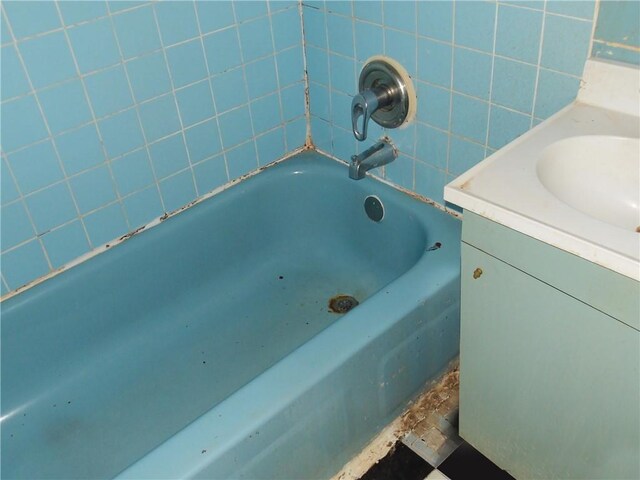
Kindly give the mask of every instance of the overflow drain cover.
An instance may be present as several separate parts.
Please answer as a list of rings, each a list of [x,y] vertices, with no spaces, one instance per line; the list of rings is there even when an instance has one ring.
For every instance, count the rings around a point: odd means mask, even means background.
[[[337,313],[346,313],[359,304],[359,303],[354,297],[346,295],[338,295],[331,298],[329,302],[329,308],[330,312]]]
[[[384,217],[384,209],[383,205],[381,201],[376,195],[371,195],[365,198],[364,207],[366,213],[370,219],[376,222],[380,222]]]

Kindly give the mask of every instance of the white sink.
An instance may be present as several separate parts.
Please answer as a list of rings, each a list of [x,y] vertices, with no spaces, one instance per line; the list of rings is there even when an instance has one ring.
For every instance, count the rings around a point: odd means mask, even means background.
[[[576,101],[498,151],[447,185],[444,198],[449,202],[529,236],[638,281],[640,277],[640,142],[640,68],[590,58],[587,63]]]
[[[590,135],[567,138],[553,143],[542,151],[536,169],[539,180],[554,196],[571,207],[599,220],[624,229],[640,232],[640,139],[600,135]]]

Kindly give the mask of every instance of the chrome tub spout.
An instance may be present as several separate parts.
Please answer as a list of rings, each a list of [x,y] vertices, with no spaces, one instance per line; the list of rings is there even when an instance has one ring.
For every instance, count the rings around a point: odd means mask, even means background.
[[[352,155],[349,170],[349,178],[357,180],[364,178],[367,171],[387,164],[396,159],[398,155],[397,150],[388,140],[384,139],[374,145],[358,155]]]

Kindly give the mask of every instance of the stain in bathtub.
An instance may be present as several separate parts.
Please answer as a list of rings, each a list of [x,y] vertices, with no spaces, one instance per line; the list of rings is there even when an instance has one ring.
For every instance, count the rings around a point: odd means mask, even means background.
[[[139,233],[145,229],[145,226],[142,226],[124,235],[119,238],[120,241],[123,241]]]
[[[442,245],[441,242],[435,242],[434,244],[426,249],[426,251],[433,251],[438,249],[441,248]]]
[[[342,314],[346,313],[358,305],[360,304],[353,296],[342,294],[340,294],[333,297],[329,300],[329,312]]]

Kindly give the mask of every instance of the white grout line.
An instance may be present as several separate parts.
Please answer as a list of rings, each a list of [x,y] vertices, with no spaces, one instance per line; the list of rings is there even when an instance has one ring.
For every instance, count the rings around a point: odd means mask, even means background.
[[[384,5],[381,1],[380,7],[382,38],[383,45],[382,46],[382,51],[384,55],[388,55],[387,48],[387,36],[384,28],[388,28],[385,23],[385,10]],[[383,165],[379,170],[379,174],[376,175],[376,177],[383,181],[387,181],[387,170],[390,165]],[[383,132],[386,136],[386,132],[383,128]]]
[[[138,56],[127,59],[115,64],[79,75],[82,78],[116,68],[122,64],[127,64],[138,59],[159,53],[164,49],[159,49],[151,52],[146,52]],[[578,79],[581,77],[575,75],[545,67],[540,67],[540,65],[522,61],[517,59],[497,54],[494,57],[537,68],[541,68],[546,71],[552,72],[572,78]],[[99,118],[100,121],[118,115],[136,107],[136,105],[143,105],[154,101],[172,92],[166,92],[154,97],[141,101],[136,101],[135,105],[126,107]],[[76,78],[64,80],[55,84],[49,85],[37,91],[45,91],[76,80]],[[93,123],[93,120],[67,130],[59,132],[54,136],[63,135],[84,127]],[[327,55],[334,55],[346,59],[353,60],[353,58],[315,46],[312,47],[317,48],[322,51]],[[200,79],[185,85],[173,89],[177,92],[207,80],[208,79]],[[34,93],[29,91],[28,93],[4,100],[10,102],[26,97]],[[456,45],[457,48],[489,55],[488,53],[464,46]],[[39,140],[31,144],[21,147],[8,153],[12,154],[42,141]],[[179,42],[168,48],[197,40],[199,37],[194,37],[183,42]],[[276,57],[276,53],[273,52],[268,55],[255,60],[249,63],[261,61],[270,56]],[[187,130],[212,119],[211,117],[188,127]],[[294,45],[283,49],[280,53],[288,50],[292,50],[300,46]],[[211,79],[229,72],[227,71],[213,75],[209,75]],[[430,85],[441,88],[443,87],[424,80],[419,80]],[[484,101],[485,99],[462,93],[464,95]],[[521,112],[515,109],[511,110],[531,116],[531,112]],[[229,71],[244,67],[241,65],[228,70]],[[215,31],[217,32],[228,29],[233,27],[227,27]],[[233,108],[241,108],[249,104],[244,104]],[[449,42],[440,42],[447,45],[453,45]],[[269,92],[263,96],[270,95],[275,92]],[[166,138],[176,132],[174,132],[162,138]],[[152,144],[160,140],[160,138],[150,143]],[[257,97],[251,101],[260,99]],[[112,157],[112,161],[118,157]],[[303,56],[306,52],[303,49]],[[218,114],[227,112],[228,111],[218,113]],[[348,94],[351,92],[343,92]]]
[[[531,111],[531,118],[529,127],[532,128],[534,124],[534,118],[536,111],[536,105],[538,93],[541,68],[541,63],[543,50],[544,40],[544,34],[546,22],[546,0],[544,0],[543,6],[541,27],[540,34],[540,40],[539,44],[537,61],[536,70],[536,76],[534,86],[534,92],[532,100]]]
[[[267,2],[267,6],[269,22],[269,26],[272,40],[272,50],[274,53],[274,64],[276,79],[276,90],[278,98],[278,103],[280,111],[280,124],[283,125],[283,132],[282,134],[286,152],[289,148],[286,132],[286,128],[284,126],[284,112],[282,96],[282,89],[280,81],[279,64],[277,59],[277,55],[275,55],[276,50],[274,29],[273,22],[273,13],[271,10],[271,2]],[[258,165],[263,164],[259,156],[259,151],[258,153]],[[280,14],[288,10],[284,10],[275,14]],[[304,60],[304,47],[302,52]],[[252,103],[256,100],[252,100],[248,103]],[[257,150],[257,141],[256,143],[256,152]],[[303,60],[303,67],[305,64]]]
[[[453,106],[453,82],[454,72],[455,50],[454,46],[456,30],[455,26],[456,14],[456,3],[452,2],[452,25],[451,58],[451,60],[449,90],[449,116],[447,146],[447,155],[445,167],[446,167],[446,173],[451,173],[450,167],[451,147],[452,142]]]
[[[248,86],[246,69],[246,65],[244,59],[244,51],[243,44],[241,40],[239,24],[237,17],[235,2],[232,2],[231,4],[236,26],[235,30],[240,52],[240,61],[242,66],[242,70],[244,82],[245,93],[248,100],[250,96],[248,90]],[[252,110],[249,102],[246,107],[249,114],[249,118],[251,130],[251,138],[253,141],[253,147],[255,162],[255,168],[259,167],[257,147],[255,140],[255,130]],[[238,148],[239,145],[234,145],[233,149]],[[257,21],[256,18],[251,18],[252,21]],[[272,46],[273,44],[273,34],[272,36]],[[269,17],[269,25],[271,21]],[[227,164],[229,162],[227,157]]]
[[[122,65],[126,65],[135,61],[161,53],[165,50],[171,50],[176,47],[185,45],[185,44],[198,41],[201,37],[192,37],[189,40],[158,49],[142,53],[142,54],[125,59],[122,58],[115,63],[79,74],[79,76],[85,78],[114,69]],[[250,65],[264,60],[270,57],[275,57],[281,53],[299,48],[299,45],[292,45],[277,52],[273,51],[266,55],[257,58],[245,63],[245,65]],[[38,92],[50,90],[58,87],[64,84],[73,82],[77,77],[65,79],[37,89]],[[3,98],[0,103],[6,103],[21,99],[34,93],[35,90],[11,97]],[[222,72],[208,75],[214,79],[234,70],[242,68],[242,65],[238,65]],[[204,80],[204,78],[175,88],[175,91],[183,90],[191,86]],[[166,92],[155,97],[135,102],[139,104],[148,103],[165,94]],[[115,112],[98,118],[102,119],[119,113]],[[225,28],[211,33],[217,33],[230,28]],[[201,35],[205,38],[211,34]]]
[[[252,171],[228,182],[193,200],[187,204],[171,212],[167,212],[160,216],[155,218],[146,224],[106,244],[100,246],[78,257],[58,268],[50,271],[46,274],[33,280],[10,291],[0,298],[0,302],[5,301],[17,295],[86,261],[122,243],[135,236],[139,233],[155,227],[163,222],[167,219],[179,214],[208,199],[215,196],[243,181],[260,173],[266,168],[270,168],[306,150],[306,147],[301,147],[286,153],[282,157],[270,163],[266,166]]]
[[[100,164],[95,166],[96,170],[105,164],[107,168],[118,201],[120,197],[117,183],[113,172],[111,163],[105,147],[102,134],[98,126],[97,120],[94,108],[91,101],[85,81],[81,74],[79,64],[66,27],[61,31],[63,31],[66,43],[73,61],[76,73],[79,78],[85,100],[90,112],[92,120],[89,124],[94,124],[97,132],[103,155],[105,161]],[[93,244],[83,219],[84,217],[81,213],[79,217],[87,236],[90,248],[97,246]],[[120,210],[124,217],[128,229],[132,228],[126,216],[124,206],[120,200]],[[54,2],[60,21],[64,26],[64,20],[58,2]],[[76,175],[83,174],[91,170],[86,170]],[[65,178],[71,178],[77,175],[70,177],[65,173]]]
[[[156,11],[156,5],[152,4],[152,12],[161,47],[163,58],[167,71],[171,87],[173,101],[180,126],[179,135],[180,133],[186,154],[193,187],[197,197],[198,195],[198,189],[193,168],[193,164],[187,142],[184,123],[177,99],[175,84],[173,77],[173,73],[169,65],[168,57]],[[213,94],[212,96],[212,107],[213,105]],[[195,5],[192,5],[192,6],[195,11]]]
[[[515,8],[523,10],[534,11],[539,12],[544,10],[521,4],[517,1],[506,2],[498,0],[484,0],[485,2],[498,4],[502,4],[511,8]],[[547,12],[551,15],[559,17],[566,18],[578,21],[589,22],[589,18],[580,17],[556,12]],[[328,9],[324,9],[309,5],[302,0],[302,4],[308,8],[312,8],[316,10],[329,12],[334,15],[345,17],[346,15],[341,12]],[[367,19],[361,18],[356,16],[360,21],[379,26],[384,26],[384,20],[380,23]],[[409,31],[393,27],[386,27],[393,30],[405,32],[405,33]],[[471,1],[469,0],[453,0],[456,1]],[[439,1],[452,1],[450,0],[436,0]],[[328,0],[329,5],[333,0]],[[431,38],[424,35],[420,35],[423,37]],[[377,0],[380,2],[389,0]],[[594,0],[598,2],[602,0]],[[574,0],[566,0],[569,1],[576,1]]]
[[[310,82],[308,68],[307,45],[304,24],[304,9],[302,0],[298,0],[297,7],[300,20],[302,46],[303,62],[304,71],[303,82],[304,80],[305,106],[306,134],[305,145],[309,146],[313,146],[311,123],[310,94]]]
[[[351,27],[351,40],[352,44],[353,58],[349,58],[350,62],[351,60],[353,77],[355,79],[355,83],[352,87],[352,92],[346,92],[352,98],[358,93],[359,85],[359,65],[357,49],[357,45],[355,27],[355,16],[354,5],[350,2],[350,7],[351,13],[350,17]],[[354,153],[360,153],[362,145],[361,142],[355,142],[356,146]]]
[[[141,2],[137,5],[113,12],[109,9],[106,15],[102,15],[72,23],[67,23],[63,21],[63,26],[53,29],[26,36],[19,39],[14,38],[10,41],[1,44],[2,47],[16,44],[22,42],[38,38],[54,33],[60,32],[65,27],[74,29],[72,28],[83,26],[102,20],[109,18],[111,16],[117,16],[131,12],[135,10],[139,10],[147,6],[156,4],[158,0],[152,0],[154,1]],[[190,41],[198,37],[191,38],[167,45],[169,47],[182,44]],[[206,34],[207,35],[218,32],[230,28],[230,26],[225,26],[211,31]],[[249,19],[240,21],[239,20],[238,24],[249,22],[259,17],[253,17]],[[10,19],[6,14],[5,16],[8,25]]]
[[[410,80],[414,83],[413,88],[417,98],[413,99],[417,102],[415,107],[417,113],[418,92],[417,84],[419,63],[419,43],[418,30],[419,8],[419,2],[415,2],[414,9],[414,19],[415,23],[414,25],[415,29],[414,33],[415,39],[415,56],[414,61],[415,77]],[[413,173],[413,179],[412,190],[416,190],[417,180],[416,176],[417,174],[417,167],[415,159],[418,157],[418,143],[417,114],[416,113],[412,122],[414,130],[413,149],[414,154]]]
[[[491,127],[491,115],[493,108],[493,83],[495,71],[495,61],[496,55],[495,55],[497,40],[498,18],[500,5],[496,4],[494,8],[494,19],[493,42],[491,56],[491,72],[489,88],[488,103],[489,101],[487,116],[486,135],[485,133],[484,157],[487,158],[487,150],[489,146],[489,142]]]
[[[86,212],[81,216],[84,218],[94,213],[117,204],[121,201],[118,199]],[[154,185],[151,183],[137,190],[129,193],[121,198],[123,200],[134,196],[141,192],[146,190]],[[3,254],[10,252],[32,241],[35,237],[30,238],[2,251]],[[76,221],[77,217],[72,219],[50,229],[47,233],[58,230],[67,226]],[[37,192],[33,192],[25,196],[8,202],[2,206],[3,208],[23,201],[23,198],[27,198]],[[186,167],[171,174],[164,178],[163,181],[181,174],[190,169],[190,167]],[[269,134],[282,128],[282,124],[275,127],[255,137],[260,138]],[[223,152],[219,152],[196,163],[195,165],[201,164],[219,156],[223,155]],[[250,139],[224,151],[226,152],[243,146],[254,140]],[[290,122],[290,124],[305,117],[300,116]],[[64,180],[51,185],[50,186],[61,184]],[[142,147],[135,151],[141,151],[145,148]],[[37,191],[41,191],[49,187],[45,187]],[[229,180],[227,178],[225,185]]]
[[[70,175],[60,180],[51,183],[25,194],[21,194],[21,198],[28,198],[41,192],[52,186],[58,185],[68,180],[71,180],[94,170],[102,168],[104,164],[100,163],[92,166]],[[256,138],[260,138],[275,131],[291,123],[296,122],[305,117],[300,115],[256,135]],[[148,145],[144,145],[120,155],[109,158],[111,162],[119,160],[125,157],[142,151],[146,151]],[[231,148],[223,149],[216,153],[194,163],[194,166],[199,164],[221,154],[223,154],[251,140],[251,138]],[[165,140],[170,137],[176,136],[179,132],[175,131],[152,142],[148,146],[153,146]],[[122,199],[127,198],[133,194],[147,189],[152,183],[149,184],[140,189],[125,195],[119,195]],[[187,131],[192,128],[211,121],[213,117],[192,125]],[[44,139],[30,145],[30,147],[49,141],[49,139]],[[99,207],[95,209],[80,216],[84,217],[104,207]],[[2,151],[2,156],[10,168],[10,164],[6,154]],[[163,178],[163,180],[174,176],[179,172],[175,172]],[[19,200],[17,198],[2,205],[9,205]],[[243,106],[228,110],[227,112],[233,111],[243,107]],[[14,176],[12,176],[16,185],[18,183]],[[84,126],[95,124],[92,122]],[[127,109],[132,111],[132,108]]]
[[[65,178],[64,182],[74,206],[76,213],[76,217],[80,217],[80,211],[74,194],[69,183],[66,180],[67,175],[56,145],[52,140],[51,144],[59,167],[62,173]],[[47,232],[39,232],[36,226],[31,213],[25,202],[24,206],[35,234],[35,239],[39,242],[50,271],[54,268],[42,238]],[[37,95],[34,92],[33,97],[43,121],[47,133],[49,137],[53,136],[43,108]],[[30,74],[27,69],[25,62],[19,49],[15,49],[19,61],[24,71],[25,77],[31,90],[35,91]],[[83,221],[81,223],[85,237],[89,245],[91,245],[87,231]],[[10,36],[15,40],[14,33],[11,25],[7,21]],[[21,197],[24,198],[20,185],[16,181],[15,185]],[[6,11],[4,11],[4,6],[1,6],[6,18]],[[16,176],[10,171],[14,181]],[[10,162],[7,161],[7,165],[11,168]]]
[[[143,139],[144,145],[151,170],[154,179],[154,183],[160,200],[163,211],[166,211],[165,203],[160,188],[160,184],[152,158],[147,137],[143,127],[138,105],[134,105],[134,109],[139,128]],[[121,59],[125,59],[115,25],[113,15],[109,15],[110,24],[113,31],[116,45],[121,58]],[[135,100],[135,96],[127,68],[123,64],[123,68],[128,87],[131,98]],[[129,218],[129,213],[125,210],[125,217],[127,220],[128,226],[131,222]],[[107,2],[107,10],[111,13],[110,5]],[[100,131],[99,125],[97,125],[98,130],[100,134]]]
[[[588,59],[593,55],[593,47],[595,40],[595,33],[597,25],[597,21],[599,16],[600,6],[601,0],[595,0],[594,11],[591,19],[592,23],[592,27],[589,47],[588,52]]]
[[[333,107],[333,97],[332,93],[333,89],[331,75],[331,69],[330,54],[327,52],[326,58],[328,77],[328,91],[329,115],[332,120],[329,124],[330,139],[331,147],[331,153],[333,154],[335,150],[334,127],[333,116],[334,112]],[[329,44],[328,19],[328,12],[323,10],[321,14],[323,19],[325,36],[324,41],[324,48],[328,52],[330,51]]]

